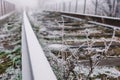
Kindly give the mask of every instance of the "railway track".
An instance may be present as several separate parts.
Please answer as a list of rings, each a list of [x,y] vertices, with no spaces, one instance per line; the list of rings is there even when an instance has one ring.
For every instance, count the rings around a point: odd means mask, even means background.
[[[37,37],[45,52],[49,62],[50,63],[52,68],[58,79],[63,80],[71,80],[71,75],[73,79],[77,80],[81,78],[84,80],[86,80],[88,76],[89,78],[95,80],[99,78],[97,77],[95,77],[99,75],[100,77],[99,77],[102,80],[103,76],[100,76],[100,75],[105,75],[104,77],[108,77],[109,80],[111,80],[115,79],[115,80],[119,79],[120,75],[119,69],[120,63],[119,64],[120,56],[120,31],[119,27],[113,27],[118,25],[119,24],[113,23],[112,28],[111,26],[109,27],[110,24],[108,23],[104,24],[105,25],[107,24],[107,27],[103,26],[104,25],[99,25],[92,22],[92,23],[85,19],[76,18],[74,14],[74,17],[72,13],[72,15],[64,13],[51,13],[46,12],[42,13],[37,13],[29,16],[31,23],[33,26],[33,30],[34,30]],[[109,70],[107,71],[101,70],[107,67],[109,67]],[[117,72],[113,72],[112,69],[115,69],[116,71]],[[86,71],[83,72],[81,71],[85,69]],[[97,71],[99,72],[95,74],[95,71]],[[107,19],[105,18],[105,20],[109,20]],[[100,70],[102,71],[104,72],[100,72]],[[37,22],[37,24],[34,23]],[[100,67],[102,68],[97,68]],[[113,74],[116,73],[118,74]],[[78,77],[81,76],[80,78]],[[118,77],[113,77],[116,76]]]
[[[100,16],[96,15],[84,14],[71,13],[65,12],[57,12],[59,13],[67,17],[67,16],[72,18],[73,17],[79,20],[80,19],[86,19],[87,21],[91,21],[99,23],[102,23],[108,26],[115,26],[120,27],[120,18],[112,17]],[[50,11],[49,11],[51,13],[55,13]]]

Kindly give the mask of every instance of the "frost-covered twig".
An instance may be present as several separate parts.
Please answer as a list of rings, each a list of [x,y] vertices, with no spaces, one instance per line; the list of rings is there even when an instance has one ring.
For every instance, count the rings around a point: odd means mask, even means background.
[[[107,53],[109,49],[112,44],[114,39],[115,39],[115,36],[116,28],[113,29],[113,34],[111,40],[111,42],[107,45],[105,42],[105,53]]]

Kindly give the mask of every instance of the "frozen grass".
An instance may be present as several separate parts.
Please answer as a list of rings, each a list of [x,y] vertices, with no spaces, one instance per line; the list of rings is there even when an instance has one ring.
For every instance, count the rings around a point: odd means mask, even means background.
[[[6,23],[1,25],[0,28],[1,26],[0,31],[1,29],[0,35],[1,33],[0,40],[1,45],[0,46],[3,48],[0,51],[0,79],[3,80],[21,80],[22,78],[21,63],[21,33],[20,35],[21,31],[21,15],[18,15],[16,12],[13,16],[12,14],[11,16]]]

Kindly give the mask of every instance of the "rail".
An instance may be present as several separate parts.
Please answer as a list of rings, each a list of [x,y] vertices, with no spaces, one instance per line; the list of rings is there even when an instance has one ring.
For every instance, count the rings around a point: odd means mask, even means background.
[[[15,11],[13,11],[11,12],[6,14],[0,17],[0,24],[5,22],[5,20],[7,20],[11,15],[15,13]]]
[[[26,56],[28,55],[29,62],[28,62],[31,68],[28,69],[31,69],[32,72],[31,72],[33,76],[33,80],[57,80],[55,74],[54,76],[54,72],[52,70],[52,68],[51,68],[49,63],[46,57],[40,44],[39,43],[37,38],[33,31],[27,16],[26,12],[24,12],[24,19],[23,19],[24,21],[23,25],[25,33],[24,35],[26,35],[26,40],[27,44],[28,52]],[[25,79],[25,75],[23,80],[26,80],[28,79]],[[27,65],[23,65],[23,69],[24,67],[25,66]],[[25,60],[23,62],[27,60],[23,59],[21,60]],[[25,54],[23,51],[22,54]],[[28,70],[22,69],[25,70],[24,72]]]
[[[120,27],[120,18],[108,17],[104,16],[100,16],[87,14],[82,14],[74,13],[60,12],[61,14],[65,15],[79,18],[88,20],[89,21],[93,21],[106,24],[109,25],[116,26]]]

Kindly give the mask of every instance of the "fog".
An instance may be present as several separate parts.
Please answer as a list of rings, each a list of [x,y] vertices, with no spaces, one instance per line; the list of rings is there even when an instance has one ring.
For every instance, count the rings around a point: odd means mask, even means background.
[[[46,5],[59,3],[72,1],[76,2],[73,0],[5,0],[15,4],[17,6],[24,7],[28,7],[32,8],[40,6],[38,7],[42,7]]]
[[[71,2],[74,9],[75,3],[76,5],[76,0],[6,0],[13,3],[18,7],[26,8],[24,7],[31,8],[39,8],[40,10],[45,8],[47,7],[51,8],[49,7],[53,6],[53,9],[57,3],[58,7],[60,4],[63,5],[63,2],[66,3],[66,7],[68,8],[69,2]],[[83,8],[84,0],[78,0],[78,7],[80,7],[82,8],[78,11],[84,11],[82,10]],[[88,5],[90,9],[89,3],[90,5],[91,3],[89,2],[93,2],[91,0],[87,0],[87,7]],[[74,10],[73,8],[72,10]]]
[[[13,3],[18,7],[24,7],[22,8],[27,7],[34,8],[38,6],[38,0],[5,0],[12,3]]]

